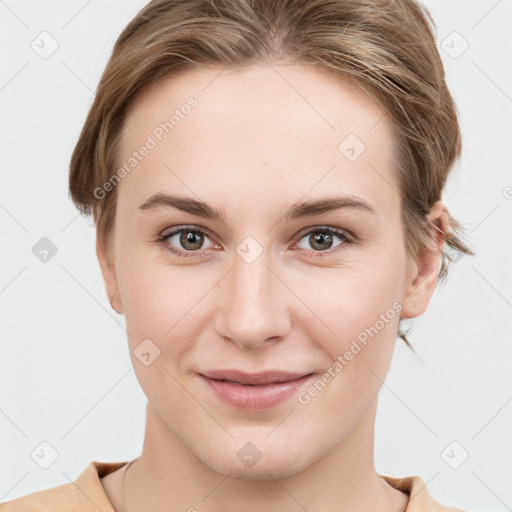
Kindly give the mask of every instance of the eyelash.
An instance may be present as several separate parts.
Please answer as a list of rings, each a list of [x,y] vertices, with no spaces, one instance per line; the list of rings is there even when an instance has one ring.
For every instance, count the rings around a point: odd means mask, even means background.
[[[326,226],[316,226],[308,231],[302,231],[297,238],[297,243],[307,236],[316,233],[323,233],[327,232],[331,235],[335,235],[344,242],[334,248],[322,251],[309,251],[313,257],[325,257],[323,254],[331,255],[335,252],[343,250],[349,246],[353,245],[357,242],[357,238],[352,234],[342,229]],[[179,257],[191,257],[196,256],[201,253],[201,250],[195,251],[186,251],[178,250],[168,244],[166,240],[177,234],[185,232],[192,232],[196,234],[204,235],[208,236],[208,232],[200,228],[193,226],[181,226],[180,228],[164,234],[160,235],[155,242],[164,246],[164,248]]]

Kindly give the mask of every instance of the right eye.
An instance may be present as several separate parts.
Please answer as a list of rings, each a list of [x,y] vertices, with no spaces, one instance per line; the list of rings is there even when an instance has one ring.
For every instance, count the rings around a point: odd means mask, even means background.
[[[201,251],[205,237],[208,238],[205,231],[203,229],[193,226],[183,226],[159,236],[157,242],[163,245],[165,249],[166,249],[180,257],[184,257],[197,256]]]

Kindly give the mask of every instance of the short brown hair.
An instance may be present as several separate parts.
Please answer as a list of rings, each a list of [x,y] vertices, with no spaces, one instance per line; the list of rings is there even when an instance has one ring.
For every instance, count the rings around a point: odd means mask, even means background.
[[[432,246],[432,228],[426,217],[434,203],[439,200],[451,167],[461,152],[461,138],[455,105],[446,84],[443,65],[436,44],[432,17],[426,8],[414,0],[153,0],[135,16],[118,38],[98,86],[94,100],[71,158],[69,184],[71,199],[82,214],[93,214],[101,240],[108,244],[107,236],[114,225],[117,196],[116,188],[100,200],[93,192],[111,178],[118,166],[117,155],[127,108],[151,85],[162,78],[202,65],[219,65],[239,69],[259,63],[279,62],[305,64],[329,70],[353,81],[379,101],[394,121],[398,143],[396,162],[402,201],[402,220],[407,253],[415,255],[423,247]],[[453,254],[475,254],[462,241],[463,228],[451,215],[438,281],[444,281]],[[412,348],[403,333],[398,335]]]

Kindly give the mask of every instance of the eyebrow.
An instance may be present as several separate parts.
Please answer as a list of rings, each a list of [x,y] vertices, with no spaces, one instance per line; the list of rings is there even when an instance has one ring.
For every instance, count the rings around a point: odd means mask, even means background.
[[[305,217],[318,215],[332,211],[342,209],[355,209],[376,215],[377,213],[373,206],[369,203],[362,199],[351,195],[343,194],[339,194],[334,196],[308,201],[300,201],[291,205],[285,213],[284,217],[287,221]],[[225,212],[211,206],[206,203],[186,196],[182,196],[160,193],[156,193],[138,207],[142,210],[170,209],[174,208],[190,214],[213,220],[225,221]]]

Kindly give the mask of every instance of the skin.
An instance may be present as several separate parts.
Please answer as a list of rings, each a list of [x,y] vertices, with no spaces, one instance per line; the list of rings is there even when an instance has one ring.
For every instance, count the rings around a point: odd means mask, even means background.
[[[393,157],[393,128],[380,104],[346,80],[304,65],[261,65],[241,71],[201,68],[162,80],[141,96],[128,113],[119,160],[124,162],[158,125],[193,94],[199,103],[117,186],[118,200],[115,227],[105,248],[97,236],[97,254],[111,305],[126,318],[130,353],[138,381],[148,399],[143,452],[126,473],[125,507],[121,496],[125,466],[100,480],[116,511],[157,510],[243,511],[280,510],[396,511],[405,509],[409,496],[389,486],[376,472],[373,456],[375,419],[379,392],[392,358],[400,314],[388,323],[306,406],[294,398],[264,411],[244,411],[221,402],[197,376],[197,371],[237,367],[248,372],[278,369],[322,375],[347,350],[354,339],[397,301],[402,305],[401,318],[417,317],[425,311],[435,288],[448,219],[446,207],[439,201],[428,216],[439,225],[435,250],[425,250],[416,257],[406,255]],[[298,200],[316,199],[336,193],[352,194],[372,204],[375,214],[349,208],[289,221],[282,216],[287,207]],[[204,201],[226,213],[223,223],[174,209],[142,210],[137,207],[157,192],[178,194]],[[158,236],[184,224],[207,230],[197,256],[179,257],[165,249],[165,245],[190,253],[198,246],[180,244],[179,235],[157,245]],[[357,236],[358,242],[351,245],[335,236],[331,245],[319,250],[309,234],[316,225],[345,229]],[[337,148],[348,133],[357,134],[367,149],[352,163]],[[147,337],[160,349],[160,355],[147,367],[132,352]],[[247,235],[255,238],[264,252],[249,264],[236,251]],[[246,468],[236,454],[249,441],[263,454],[255,465]]]

